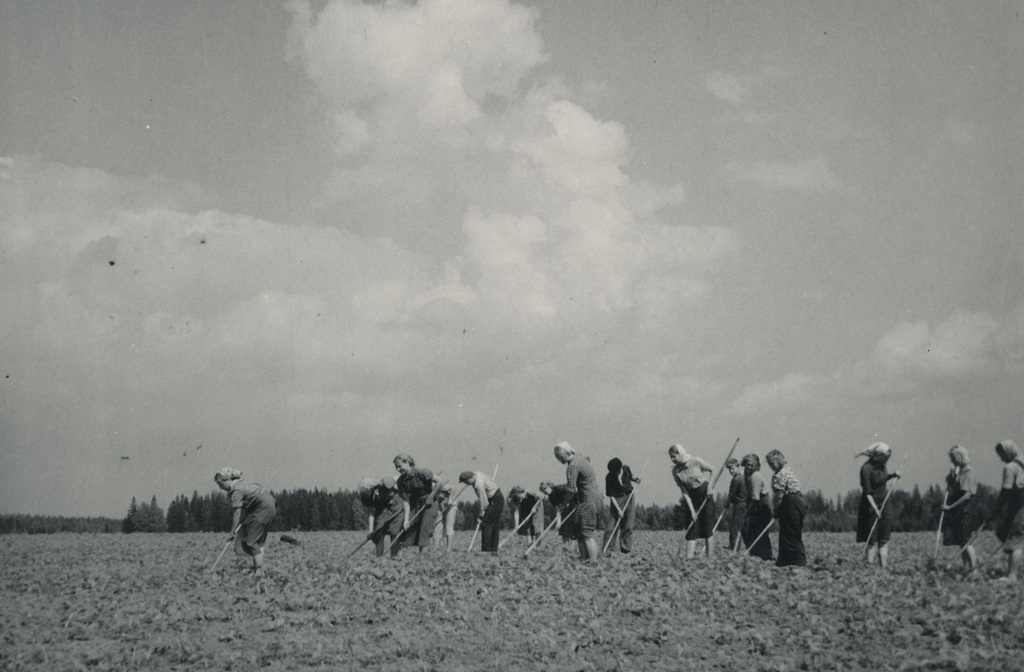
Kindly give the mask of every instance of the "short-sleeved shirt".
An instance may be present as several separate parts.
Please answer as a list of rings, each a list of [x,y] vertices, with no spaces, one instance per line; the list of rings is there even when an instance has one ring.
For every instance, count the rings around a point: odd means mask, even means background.
[[[801,485],[795,474],[789,466],[785,465],[777,472],[772,476],[772,489],[782,496],[793,494],[801,493]]]
[[[241,479],[236,479],[230,482],[229,496],[232,508],[237,509],[243,508],[248,509],[260,503],[260,497],[263,492],[263,487],[259,484]]]
[[[713,473],[713,467],[699,457],[692,456],[684,463],[675,465],[672,470],[673,477],[678,486],[685,492],[694,491],[709,480],[707,474]]]
[[[603,498],[597,483],[597,476],[589,460],[582,454],[576,453],[566,466],[566,481],[567,491],[571,494],[577,494],[581,502],[595,502]]]
[[[397,487],[399,492],[405,500],[416,505],[422,505],[423,501],[433,490],[433,475],[430,470],[414,468],[407,474],[400,475],[397,481]]]
[[[951,493],[967,493],[973,496],[977,491],[977,480],[973,470],[968,464],[963,467],[958,469],[954,468],[947,477],[947,484],[948,488]]]

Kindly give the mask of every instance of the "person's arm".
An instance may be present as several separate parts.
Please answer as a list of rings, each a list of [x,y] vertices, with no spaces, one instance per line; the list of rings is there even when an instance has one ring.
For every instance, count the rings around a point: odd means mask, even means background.
[[[947,504],[942,507],[942,510],[947,511],[951,511],[956,509],[962,506],[968,502],[973,495],[969,492],[965,492],[959,499],[952,503]]]
[[[408,499],[404,498],[402,499],[403,515],[403,530],[409,529],[410,524],[410,504]]]
[[[480,511],[478,516],[478,520],[482,520],[488,507],[488,498],[487,498],[485,485],[482,478],[478,476],[475,479],[474,486],[473,486],[478,498],[480,505]]]
[[[714,476],[714,467],[707,462],[701,458],[693,456],[692,460],[698,464],[702,471],[706,472]]]
[[[233,509],[233,518],[231,530],[231,538],[233,539],[237,532],[240,526],[242,518],[242,507],[237,507]]]
[[[371,511],[368,517],[368,538],[372,538],[374,530],[375,524],[375,517],[372,511]]]

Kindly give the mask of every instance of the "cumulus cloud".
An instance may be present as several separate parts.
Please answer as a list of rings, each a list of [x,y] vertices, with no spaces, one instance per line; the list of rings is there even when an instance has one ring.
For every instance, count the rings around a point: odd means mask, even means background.
[[[912,395],[941,381],[959,381],[1018,374],[1024,359],[1024,305],[1020,307],[1000,321],[985,312],[956,311],[934,328],[924,321],[903,322],[882,336],[868,356],[828,374],[790,373],[774,381],[753,384],[744,390],[733,403],[734,410],[743,415],[834,407],[846,399],[875,397],[881,395]]]

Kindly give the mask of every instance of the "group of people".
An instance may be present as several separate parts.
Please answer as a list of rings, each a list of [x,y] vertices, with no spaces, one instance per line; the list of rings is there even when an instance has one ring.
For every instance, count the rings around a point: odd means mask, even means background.
[[[552,526],[564,539],[577,541],[581,559],[592,562],[616,546],[621,553],[631,553],[635,513],[634,485],[641,482],[618,457],[608,461],[603,493],[591,459],[563,441],[553,447],[555,459],[565,466],[565,483],[541,482],[536,492],[515,486],[506,498],[494,477],[478,471],[463,471],[458,478],[463,487],[459,491],[404,453],[393,458],[397,476],[362,480],[358,495],[369,511],[367,542],[374,541],[376,555],[397,555],[402,546],[424,549],[436,544],[452,550],[458,497],[470,487],[480,503],[474,540],[479,536],[483,553],[496,553],[500,546],[500,526],[506,503],[513,507],[514,534],[526,536],[533,547]],[[753,452],[740,459],[728,458],[722,468],[732,474],[724,510],[718,514],[713,492],[719,475],[712,465],[675,444],[668,449],[672,475],[682,494],[685,556],[692,559],[701,541],[707,556],[713,554],[715,534],[723,518],[727,521],[730,548],[785,566],[803,566],[807,561],[802,535],[807,506],[800,481],[779,450],[769,451],[764,458],[772,473],[770,480],[761,477],[761,459]],[[979,526],[973,500],[978,488],[966,448],[958,445],[949,450],[950,470],[940,526],[946,546],[960,546],[965,569],[976,572],[979,563],[972,541],[990,522],[1008,557],[1008,578],[1015,581],[1024,548],[1024,459],[1013,441],[1000,441],[995,451],[1004,464],[1002,485],[993,516]],[[867,458],[860,470],[861,497],[857,521],[856,542],[866,544],[865,559],[886,568],[892,520],[887,504],[890,480],[900,478],[899,471],[889,473],[887,464],[893,452],[887,444],[877,442],[856,456]],[[234,511],[232,540],[237,554],[251,556],[256,577],[263,574],[263,546],[276,510],[273,497],[258,484],[242,479],[240,471],[226,468],[214,475],[217,485],[228,493]],[[778,523],[778,553],[775,557],[768,531],[774,523]],[[555,507],[555,519],[545,526],[544,501]],[[596,530],[605,528],[600,546]]]
[[[998,549],[1006,553],[1008,569],[1005,579],[1016,580],[1024,551],[1024,495],[1024,457],[1013,441],[1006,440],[996,443],[995,452],[1004,464],[999,494],[990,516],[983,521],[973,502],[978,490],[978,482],[970,463],[969,452],[964,446],[954,445],[948,452],[952,467],[946,478],[946,491],[941,509],[939,533],[942,544],[959,548],[965,570],[972,574],[977,572],[980,563],[973,543],[980,533],[990,524],[1001,545]],[[888,543],[890,539],[892,523],[891,511],[884,507],[888,492],[888,480],[901,477],[898,471],[889,474],[887,467],[891,454],[890,446],[876,442],[857,456],[867,458],[860,471],[861,497],[858,513],[856,541],[866,544],[865,557],[869,564],[877,563],[884,568],[888,563]]]

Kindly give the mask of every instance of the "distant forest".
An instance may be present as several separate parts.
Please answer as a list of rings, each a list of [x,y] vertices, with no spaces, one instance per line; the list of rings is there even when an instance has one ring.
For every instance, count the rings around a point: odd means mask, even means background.
[[[0,534],[20,533],[41,534],[66,532],[81,533],[132,533],[229,532],[231,527],[232,509],[225,493],[218,490],[205,495],[180,495],[171,502],[165,514],[154,496],[149,503],[140,504],[133,498],[124,519],[9,515],[0,515]],[[299,490],[273,492],[279,511],[271,529],[277,531],[365,530],[368,516],[355,491]],[[892,511],[894,532],[936,531],[945,490],[933,484],[922,494],[916,485],[912,491],[894,489],[885,508]],[[805,531],[849,532],[855,529],[860,490],[853,490],[834,499],[825,498],[819,490],[806,493],[808,509],[804,527]],[[641,505],[636,508],[636,530],[682,530],[682,500],[674,505]],[[474,529],[477,506],[475,501],[458,501],[457,530]],[[991,487],[980,485],[975,504],[983,521],[994,506],[997,492]],[[504,528],[513,528],[511,507],[506,507]],[[719,512],[725,501],[725,496],[717,498]],[[549,521],[553,513],[549,506],[547,513]]]

